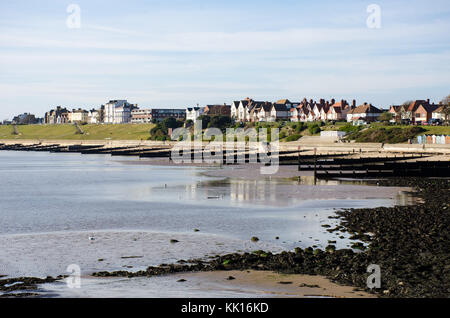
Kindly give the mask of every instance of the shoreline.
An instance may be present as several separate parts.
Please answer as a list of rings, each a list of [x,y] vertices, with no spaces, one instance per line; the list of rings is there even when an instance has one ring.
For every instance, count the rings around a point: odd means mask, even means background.
[[[297,274],[282,274],[271,271],[242,270],[242,271],[233,270],[231,271],[225,271],[203,272],[183,274],[175,274],[171,278],[181,280],[180,283],[191,282],[197,284],[201,287],[210,289],[221,288],[240,291],[244,292],[248,290],[271,297],[281,297],[304,298],[309,297],[344,298],[375,298],[376,296],[350,286],[344,286],[332,282],[324,276],[317,276]]]
[[[234,271],[268,271],[286,274],[316,275],[325,277],[344,285],[365,289],[366,268],[369,264],[380,263],[387,276],[382,288],[374,293],[379,296],[390,297],[443,297],[448,286],[448,274],[445,270],[449,235],[449,204],[446,200],[449,190],[449,179],[396,178],[379,180],[380,185],[415,188],[419,197],[423,199],[423,203],[412,206],[403,206],[351,209],[339,211],[331,219],[339,219],[341,224],[334,228],[327,226],[327,232],[351,233],[353,239],[367,244],[355,243],[352,249],[337,250],[332,242],[323,250],[319,248],[296,248],[294,252],[285,251],[278,254],[262,251],[218,255],[208,262],[202,259],[181,260],[177,263],[152,267],[136,272],[123,271],[105,272],[93,272],[92,277],[151,277],[177,274]],[[61,276],[42,279],[27,277],[0,279],[0,291],[33,290],[39,284],[60,280]],[[363,252],[354,252],[358,248]],[[16,284],[24,281],[24,284]]]
[[[450,225],[449,209],[450,205],[445,199],[448,195],[450,184],[448,179],[440,179],[430,180],[407,178],[406,179],[382,180],[383,184],[400,185],[416,185],[425,202],[412,207],[397,206],[392,208],[354,209],[337,212],[337,216],[332,218],[341,219],[341,224],[335,228],[326,230],[332,232],[339,231],[353,233],[353,238],[358,239],[368,244],[355,243],[353,248],[362,250],[356,253],[351,249],[336,250],[332,242],[325,250],[309,248],[304,249],[296,248],[294,252],[284,252],[277,254],[261,251],[242,254],[238,253],[220,256],[207,263],[201,260],[188,260],[189,265],[175,264],[149,268],[145,271],[133,273],[125,271],[93,273],[94,277],[146,277],[178,273],[241,270],[274,271],[285,274],[308,274],[325,276],[334,282],[359,288],[382,297],[448,297],[449,277],[447,260],[449,256],[447,251]],[[379,264],[384,274],[381,289],[372,290],[367,288],[367,267],[372,264]],[[412,230],[406,232],[398,230],[405,227]],[[415,217],[411,219],[411,213],[416,213]]]
[[[279,142],[280,151],[296,151],[299,147],[303,150],[307,150],[312,151],[316,148],[318,152],[328,152],[347,153],[351,152],[382,153],[416,153],[443,154],[450,155],[450,145],[430,144],[423,145],[415,144],[393,144],[371,143],[353,143],[355,142],[346,143],[338,142],[335,140],[324,139],[320,137],[314,137],[308,136],[294,142]],[[118,147],[172,147],[177,143],[172,141],[128,140],[81,140],[47,139],[19,139],[0,139],[0,144],[10,145],[19,144],[26,146],[37,144],[46,145],[53,145],[57,144],[63,146],[98,145],[111,148]]]

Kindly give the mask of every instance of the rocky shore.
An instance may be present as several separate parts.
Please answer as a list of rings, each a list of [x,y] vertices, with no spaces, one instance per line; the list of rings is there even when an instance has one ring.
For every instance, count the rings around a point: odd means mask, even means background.
[[[98,277],[108,277],[115,276],[130,277],[164,275],[173,273],[224,270],[261,270],[292,274],[323,275],[338,283],[353,286],[384,297],[450,297],[450,222],[449,207],[450,182],[446,179],[409,179],[390,179],[378,181],[380,185],[415,187],[425,203],[412,206],[399,206],[388,208],[383,207],[372,209],[353,209],[337,212],[336,218],[341,218],[341,225],[328,231],[350,232],[356,239],[368,244],[355,244],[354,249],[358,248],[363,251],[348,249],[336,250],[332,243],[324,250],[309,248],[275,254],[269,252],[259,251],[253,253],[222,255],[208,262],[197,260],[180,261],[179,264],[163,265],[134,273],[125,271],[93,273]],[[381,289],[367,289],[367,267],[373,263],[381,267]]]
[[[163,264],[157,267],[148,267],[147,270],[135,272],[123,271],[94,273],[93,277],[147,277],[190,272],[245,270],[270,271],[287,274],[322,275],[337,283],[354,287],[383,297],[433,297],[448,298],[450,294],[450,218],[449,214],[450,204],[450,179],[398,178],[374,181],[383,186],[414,187],[423,203],[412,206],[383,207],[372,209],[353,209],[338,211],[334,217],[341,221],[337,227],[323,226],[330,232],[348,232],[356,240],[353,249],[337,250],[333,242],[323,250],[310,247],[305,249],[297,248],[293,251],[278,254],[262,251],[256,251],[252,253],[240,253],[218,256],[210,260],[181,260],[176,264]],[[50,277],[43,281],[27,278],[0,280],[0,291],[24,290],[25,284],[13,284],[27,280],[32,288],[38,284],[55,280]],[[367,286],[367,267],[372,264],[379,265],[381,270],[381,288],[369,290]]]

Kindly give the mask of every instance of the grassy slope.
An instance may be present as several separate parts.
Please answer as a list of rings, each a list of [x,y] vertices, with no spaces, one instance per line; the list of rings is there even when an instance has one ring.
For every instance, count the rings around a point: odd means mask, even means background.
[[[32,125],[18,126],[19,135],[13,135],[13,128],[11,125],[7,126],[0,125],[0,139],[43,139],[56,140],[60,139],[65,140],[102,140],[106,139],[117,140],[147,140],[150,136],[149,131],[155,125],[151,124],[134,124],[112,125],[82,125],[81,128],[85,133],[84,135],[76,134],[76,129],[74,125]],[[422,134],[439,134],[450,135],[450,126],[420,126],[428,131]],[[388,129],[396,127],[401,128],[411,127],[409,126],[386,126],[380,123],[371,124],[371,128],[384,128]],[[328,125],[321,127],[322,130],[338,130],[346,123],[338,123],[334,126]],[[296,132],[291,128],[292,124],[290,123],[281,129],[288,137]],[[310,135],[307,129],[300,134],[303,135]]]
[[[417,126],[427,130],[419,135],[434,135],[432,134],[441,135],[450,135],[450,126]],[[390,126],[384,125],[380,123],[375,123],[371,125],[371,128],[383,128],[387,129],[394,128],[407,128],[412,126],[404,125],[400,125]]]
[[[84,133],[83,135],[79,134],[76,134],[77,131],[74,125],[30,125],[18,126],[19,135],[13,135],[13,126],[0,126],[0,139],[38,139],[61,140],[102,140],[106,139],[117,140],[147,140],[150,136],[149,130],[155,125],[151,124],[126,124],[122,125],[84,125],[80,126]]]

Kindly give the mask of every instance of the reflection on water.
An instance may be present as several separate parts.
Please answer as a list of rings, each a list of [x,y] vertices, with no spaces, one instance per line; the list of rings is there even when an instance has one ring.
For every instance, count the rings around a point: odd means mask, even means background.
[[[339,221],[328,218],[335,215],[335,209],[350,208],[364,208],[397,204],[411,204],[414,200],[413,194],[399,191],[404,189],[366,185],[366,181],[318,180],[315,186],[313,176],[290,179],[269,178],[260,180],[237,178],[213,178],[204,176],[205,168],[120,164],[116,158],[99,155],[0,152],[0,169],[1,173],[0,192],[0,269],[10,268],[9,273],[19,273],[26,276],[36,270],[44,275],[52,273],[51,269],[61,275],[69,264],[81,264],[85,270],[131,265],[136,269],[146,265],[173,261],[181,258],[200,257],[206,253],[221,253],[230,251],[266,249],[274,251],[313,246],[325,248],[332,239],[338,249],[351,247],[347,233],[328,233],[322,225],[336,226]],[[140,259],[121,259],[125,255],[141,255]],[[93,233],[96,238],[94,244],[87,239]],[[257,244],[249,239],[256,235],[260,240]],[[174,245],[169,242],[174,237],[180,242]],[[101,257],[105,262],[97,262]]]
[[[373,199],[380,201],[380,205],[408,205],[418,203],[413,192],[394,190],[388,187],[378,187],[376,183],[362,180],[314,180],[314,176],[303,176],[296,178],[268,178],[260,180],[251,180],[230,178],[210,180],[197,180],[189,184],[169,186],[169,185],[140,188],[135,190],[133,198],[146,201],[159,200],[181,201],[185,203],[214,205],[255,206],[269,206],[273,207],[280,206],[290,206],[301,205],[307,201],[314,200]]]

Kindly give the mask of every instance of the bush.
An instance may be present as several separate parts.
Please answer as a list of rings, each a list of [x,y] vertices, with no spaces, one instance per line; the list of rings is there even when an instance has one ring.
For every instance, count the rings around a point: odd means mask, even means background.
[[[363,131],[357,132],[348,137],[357,141],[355,142],[367,142],[390,143],[402,143],[415,138],[420,134],[426,130],[420,127],[396,128],[385,129],[387,128],[373,128],[367,129]]]
[[[311,135],[313,135],[317,134],[321,132],[321,129],[317,123],[313,123],[315,124],[311,124],[308,128],[308,132],[309,131]]]
[[[296,134],[292,135],[288,137],[285,139],[287,142],[296,141],[299,139],[300,139],[301,136],[299,134]]]
[[[295,129],[297,133],[299,133],[306,129],[306,125],[302,122],[300,122],[296,125]]]
[[[355,126],[352,124],[347,124],[343,126],[339,129],[339,131],[343,131],[349,134],[356,132],[360,132],[359,131],[364,128],[361,126]]]
[[[208,124],[208,128],[217,128],[223,130],[230,127],[231,125],[231,118],[227,116],[219,115],[218,115],[210,118],[210,120]]]

